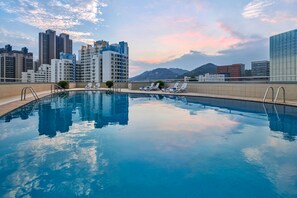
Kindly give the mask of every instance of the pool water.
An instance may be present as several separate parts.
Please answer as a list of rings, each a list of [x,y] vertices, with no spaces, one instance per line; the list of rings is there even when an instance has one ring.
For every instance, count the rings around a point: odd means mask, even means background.
[[[0,118],[0,196],[5,197],[71,197],[78,196],[101,197],[241,197],[297,197],[297,109],[293,107],[230,100],[190,97],[182,97],[142,94],[107,94],[96,90],[64,93],[43,99],[39,102],[26,105]]]

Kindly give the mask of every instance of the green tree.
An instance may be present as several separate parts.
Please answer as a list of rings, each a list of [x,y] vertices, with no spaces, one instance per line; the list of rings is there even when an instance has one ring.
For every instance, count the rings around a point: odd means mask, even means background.
[[[113,81],[106,81],[106,83],[105,83],[108,88],[111,88],[113,85],[114,84]]]
[[[163,81],[159,80],[155,82],[156,83],[154,84],[159,83],[159,89],[160,89],[164,88],[165,84]]]
[[[65,89],[68,89],[69,87],[69,82],[67,81],[59,81],[57,84],[61,87]]]

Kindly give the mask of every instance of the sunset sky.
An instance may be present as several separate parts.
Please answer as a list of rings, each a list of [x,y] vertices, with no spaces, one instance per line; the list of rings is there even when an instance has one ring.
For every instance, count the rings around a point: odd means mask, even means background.
[[[219,65],[237,63],[246,63],[246,68],[250,68],[250,62],[256,60],[269,60],[269,36],[297,28],[297,0],[214,0],[210,1],[200,0],[79,0],[0,0],[0,15],[1,19],[0,32],[0,48],[7,44],[11,44],[14,50],[26,46],[34,53],[34,59],[38,59],[38,33],[50,29],[70,34],[74,42],[74,54],[83,45],[87,43],[91,44],[96,40],[106,40],[112,43],[123,41],[128,42],[130,49],[130,77],[147,70],[151,70],[158,67],[178,67],[190,70],[209,62]]]

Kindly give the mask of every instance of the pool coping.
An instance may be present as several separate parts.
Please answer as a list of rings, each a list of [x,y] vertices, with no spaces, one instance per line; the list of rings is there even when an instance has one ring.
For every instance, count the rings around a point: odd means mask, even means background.
[[[181,93],[174,93],[158,91],[146,91],[134,90],[126,89],[122,89],[121,88],[120,93],[142,94],[163,95],[183,96],[198,97],[215,98],[233,100],[237,100],[263,103],[262,99],[256,98],[247,98],[231,96],[221,95],[204,94],[198,93],[189,92]],[[7,98],[0,100],[0,117],[12,111],[33,101],[34,101],[34,97],[32,96],[28,96],[26,100],[22,101],[20,100],[20,96],[16,97],[13,97]],[[106,91],[110,89],[106,88],[92,89],[78,88],[72,88],[74,89],[69,89],[65,90],[68,92],[75,91]],[[282,105],[297,107],[297,101],[286,101],[286,103],[278,102],[274,103],[271,101],[267,101],[264,103]],[[46,91],[44,92],[39,92],[37,93],[39,98],[43,98],[52,94],[51,91]]]

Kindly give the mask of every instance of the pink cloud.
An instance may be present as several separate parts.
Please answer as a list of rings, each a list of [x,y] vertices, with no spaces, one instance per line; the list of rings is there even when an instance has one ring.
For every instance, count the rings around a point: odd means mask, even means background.
[[[196,31],[183,31],[185,32],[176,33],[163,36],[159,37],[158,39],[162,45],[166,45],[174,49],[178,48],[183,51],[189,51],[194,49],[198,49],[210,54],[215,54],[220,50],[229,48],[232,46],[241,42],[241,39],[237,38],[233,36],[215,36],[204,34],[200,32]]]
[[[186,17],[182,18],[177,18],[173,21],[176,23],[188,23],[193,22],[194,19],[191,17]]]
[[[129,68],[129,77],[132,77],[139,74],[143,71],[143,67],[135,65],[130,65]]]
[[[275,24],[282,23],[286,23],[290,21],[293,22],[297,23],[297,17],[295,15],[293,16],[285,12],[280,12],[276,13],[273,17],[265,17],[261,18],[261,21],[270,23]]]

